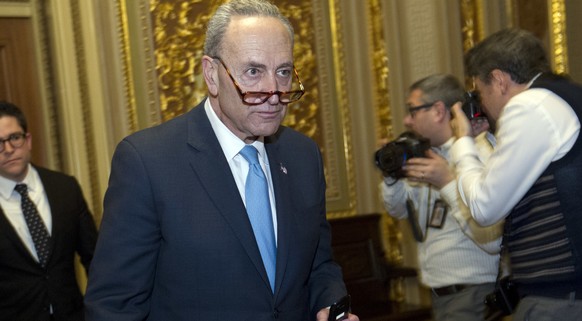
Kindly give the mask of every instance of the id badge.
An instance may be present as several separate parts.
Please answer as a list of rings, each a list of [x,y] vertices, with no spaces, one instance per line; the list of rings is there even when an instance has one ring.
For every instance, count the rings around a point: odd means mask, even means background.
[[[447,204],[443,201],[439,199],[435,201],[434,205],[433,210],[429,224],[429,227],[441,229],[444,225],[447,213]]]

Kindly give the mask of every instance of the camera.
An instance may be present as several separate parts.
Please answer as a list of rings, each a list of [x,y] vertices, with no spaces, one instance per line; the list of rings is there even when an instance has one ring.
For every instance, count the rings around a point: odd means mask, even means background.
[[[476,91],[467,91],[464,96],[464,101],[462,107],[463,111],[469,120],[472,120],[476,118],[484,118],[485,114],[483,113],[481,108],[480,97]]]
[[[402,168],[408,159],[415,157],[424,157],[426,152],[430,147],[430,140],[414,133],[408,131],[403,133],[396,139],[388,143],[375,152],[375,164],[384,174],[397,180],[406,176]]]
[[[485,299],[485,303],[492,311],[496,311],[502,315],[508,315],[512,314],[520,299],[516,286],[508,277],[506,277],[499,280],[499,282],[495,291],[487,295]]]

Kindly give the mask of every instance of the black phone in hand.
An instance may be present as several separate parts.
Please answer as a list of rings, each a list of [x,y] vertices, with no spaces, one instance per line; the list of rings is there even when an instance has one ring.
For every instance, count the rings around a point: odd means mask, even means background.
[[[347,319],[348,315],[350,311],[351,300],[350,295],[346,295],[339,300],[330,307],[330,311],[328,319],[328,321],[338,321]]]

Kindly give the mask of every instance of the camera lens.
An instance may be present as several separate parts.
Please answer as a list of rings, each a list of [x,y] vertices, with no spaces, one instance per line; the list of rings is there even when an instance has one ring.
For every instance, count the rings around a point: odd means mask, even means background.
[[[401,147],[393,143],[389,143],[377,151],[375,155],[375,160],[377,167],[386,173],[392,173],[398,171],[402,167],[404,159],[403,151]]]

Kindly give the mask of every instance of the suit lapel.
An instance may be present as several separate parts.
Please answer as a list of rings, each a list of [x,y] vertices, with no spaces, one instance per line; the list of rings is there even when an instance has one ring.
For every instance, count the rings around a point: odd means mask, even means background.
[[[271,136],[269,140],[266,140],[265,145],[269,159],[270,169],[275,195],[277,214],[278,231],[277,246],[276,289],[280,289],[286,269],[289,256],[289,250],[291,235],[290,227],[294,225],[291,222],[293,215],[290,210],[293,208],[290,198],[290,194],[287,168],[283,159],[281,159],[279,151],[279,145],[275,136]]]
[[[0,209],[0,233],[12,242],[16,247],[17,251],[21,252],[22,255],[30,259],[32,263],[38,265],[38,263],[28,249],[8,219],[7,219],[3,209]],[[52,224],[51,237],[49,241],[49,245],[51,249],[47,263],[50,264],[50,259],[52,256],[54,247],[55,231],[58,231],[58,224],[60,224],[55,214],[58,209],[54,207],[54,196],[50,192],[56,189],[49,185],[47,186],[45,171],[41,168],[35,166],[45,190],[51,210]]]
[[[0,237],[6,238],[10,242],[14,244],[18,252],[20,252],[23,257],[29,258],[32,264],[39,264],[34,259],[34,258],[19,236],[10,222],[6,217],[6,215],[2,209],[0,209],[1,214],[0,215]]]
[[[248,217],[230,168],[209,121],[207,117],[202,103],[191,111],[188,120],[188,144],[192,147],[189,156],[190,165],[214,204],[229,225],[232,231],[240,241],[250,259],[262,276],[265,283],[268,287],[269,282]]]

